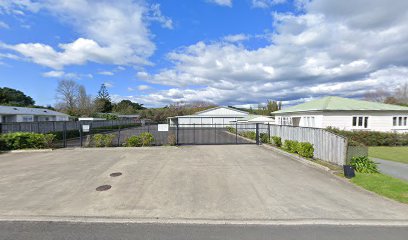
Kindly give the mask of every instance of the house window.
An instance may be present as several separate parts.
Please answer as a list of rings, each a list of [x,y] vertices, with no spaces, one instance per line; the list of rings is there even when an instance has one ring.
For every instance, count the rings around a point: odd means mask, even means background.
[[[402,126],[407,126],[408,122],[407,124],[407,119],[408,117],[406,116],[400,116],[396,117],[393,117],[393,126],[397,126],[395,127]]]
[[[33,117],[31,116],[22,116],[22,121],[25,122],[32,122],[33,121]]]
[[[363,116],[354,116],[352,119],[352,126],[358,128],[368,128],[369,117]]]

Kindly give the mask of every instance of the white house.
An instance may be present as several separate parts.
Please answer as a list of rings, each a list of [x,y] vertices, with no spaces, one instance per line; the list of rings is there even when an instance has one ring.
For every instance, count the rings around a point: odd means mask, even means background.
[[[271,124],[275,124],[275,120],[274,118],[270,116],[254,115],[248,115],[247,117],[237,120],[238,123],[254,123]]]
[[[408,132],[407,117],[408,119],[408,107],[372,102],[330,96],[318,100],[314,100],[278,111],[271,113],[275,116],[276,124],[281,125],[289,125],[293,126],[323,128],[333,127],[345,130],[356,130],[392,132]]]
[[[10,122],[29,122],[52,121],[69,121],[69,115],[48,109],[36,108],[18,107],[10,106],[0,106],[0,121],[5,123]]]
[[[168,118],[170,126],[174,126],[178,124],[182,127],[183,126],[190,126],[194,124],[198,124],[210,127],[212,126],[219,125],[223,126],[228,125],[232,122],[241,119],[243,119],[250,114],[247,112],[227,107],[217,107],[198,112],[192,115],[179,116]]]

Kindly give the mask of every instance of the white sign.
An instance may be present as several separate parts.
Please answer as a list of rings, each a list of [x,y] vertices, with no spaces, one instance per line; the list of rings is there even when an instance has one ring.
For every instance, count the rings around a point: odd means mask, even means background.
[[[170,129],[169,128],[168,124],[158,124],[158,131],[161,132],[166,132]]]
[[[90,125],[82,125],[82,131],[85,132],[89,132],[90,130]]]

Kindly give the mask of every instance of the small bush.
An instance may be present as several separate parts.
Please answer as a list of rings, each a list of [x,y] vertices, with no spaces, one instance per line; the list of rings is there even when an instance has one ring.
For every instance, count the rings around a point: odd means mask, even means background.
[[[112,145],[113,140],[115,137],[115,135],[111,134],[95,134],[94,136],[93,134],[92,140],[96,148],[97,147],[111,147]]]
[[[124,145],[124,146],[129,147],[138,147],[151,146],[155,140],[152,134],[147,132],[144,132],[137,136],[133,136],[127,139]]]
[[[270,139],[268,135],[269,134],[264,133],[260,133],[260,141],[263,143],[270,143]]]
[[[297,151],[300,156],[308,158],[313,158],[314,154],[314,148],[312,144],[307,142],[301,142],[297,144]]]
[[[376,163],[365,156],[361,157],[353,157],[351,160],[350,164],[357,172],[364,173],[377,173],[379,172]]]
[[[142,146],[151,146],[155,140],[153,135],[151,133],[147,132],[144,132],[139,135],[139,136],[141,140]]]
[[[249,139],[254,140],[256,139],[256,133],[252,131],[243,131],[245,132],[241,132],[240,135],[244,137]]]
[[[141,140],[139,136],[132,136],[128,138],[124,144],[125,147],[139,147],[143,144],[141,144]]]
[[[272,136],[273,144],[278,147],[281,147],[282,146],[282,142],[281,137],[277,136]]]
[[[298,146],[299,142],[298,141],[286,140],[285,139],[283,146],[284,149],[291,153],[297,153],[298,151]]]
[[[104,145],[104,135],[102,134],[96,134],[94,135],[93,135],[92,139],[94,143],[95,147],[103,147]]]
[[[226,128],[228,132],[234,133],[235,135],[236,131],[235,128],[230,126],[227,126]]]
[[[0,134],[0,146],[1,150],[7,150],[28,149],[40,149],[52,147],[52,145],[55,135],[51,134],[44,134],[24,132],[15,132],[17,133]]]

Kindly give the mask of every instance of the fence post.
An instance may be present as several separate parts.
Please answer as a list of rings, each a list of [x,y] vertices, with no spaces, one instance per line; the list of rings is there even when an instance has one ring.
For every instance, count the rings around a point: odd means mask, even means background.
[[[268,121],[268,141],[271,142],[271,138],[270,129],[270,124]]]
[[[214,124],[215,134],[214,139],[215,137],[215,143],[217,143],[217,128],[216,130],[217,124]]]
[[[235,143],[238,144],[238,125],[236,120],[235,126],[236,124],[235,129]]]
[[[120,142],[121,130],[121,126],[119,123],[118,132],[118,146],[120,146]]]
[[[176,145],[179,145],[179,125],[177,122],[176,127]]]
[[[67,138],[66,133],[67,128],[66,125],[68,123],[64,122],[63,127],[63,147],[66,148],[67,146],[67,141],[66,136]]]
[[[79,124],[79,129],[80,127],[79,131],[80,135],[80,147],[83,147],[83,135],[82,128],[82,124]]]
[[[259,132],[259,123],[256,123],[256,144],[259,145],[260,145],[260,141],[259,136],[260,135]]]
[[[195,138],[195,130],[196,132],[195,126],[195,122],[193,125],[193,143],[195,144],[196,143]]]

